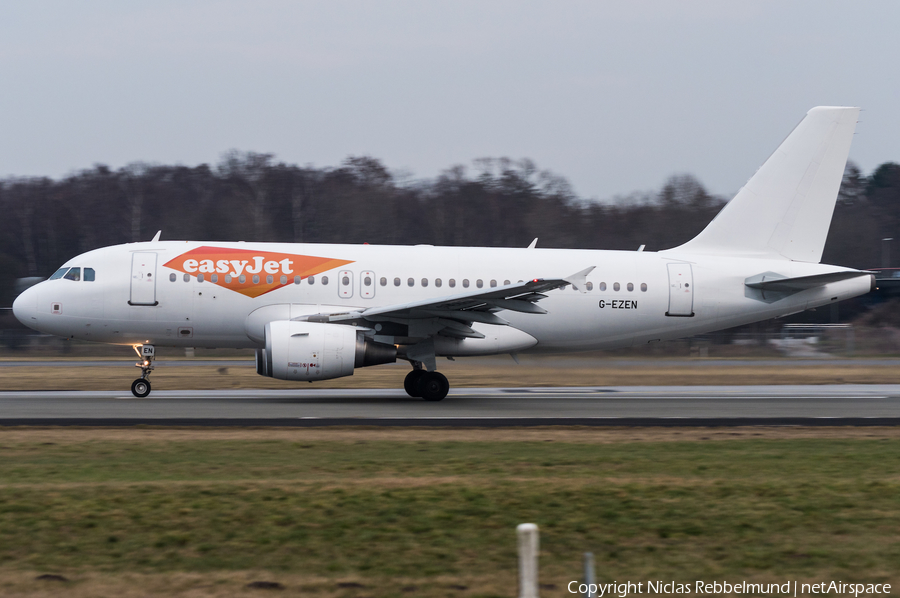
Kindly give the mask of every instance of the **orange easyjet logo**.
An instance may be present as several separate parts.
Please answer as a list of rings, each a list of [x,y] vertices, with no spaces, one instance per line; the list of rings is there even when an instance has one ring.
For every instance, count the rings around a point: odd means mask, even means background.
[[[320,257],[251,250],[210,247],[204,246],[189,251],[167,262],[164,266],[195,277],[200,281],[209,282],[253,298],[294,283],[297,276],[301,279],[351,263],[352,261]]]

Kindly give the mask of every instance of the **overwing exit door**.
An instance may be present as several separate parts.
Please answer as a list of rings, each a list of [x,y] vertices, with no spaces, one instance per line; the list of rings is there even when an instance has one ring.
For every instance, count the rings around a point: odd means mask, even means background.
[[[373,271],[362,271],[360,277],[360,296],[363,298],[370,299],[374,297],[375,291],[375,275]]]
[[[132,257],[131,278],[131,284],[129,305],[153,306],[158,304],[155,293],[156,287],[156,274],[157,252],[134,252]]]
[[[694,315],[693,310],[693,290],[692,269],[690,264],[684,263],[668,263],[668,269],[669,291],[669,306],[666,315],[677,317],[690,317]]]
[[[339,271],[338,278],[338,282],[339,296],[342,298],[351,298],[353,295],[353,272],[348,270]]]

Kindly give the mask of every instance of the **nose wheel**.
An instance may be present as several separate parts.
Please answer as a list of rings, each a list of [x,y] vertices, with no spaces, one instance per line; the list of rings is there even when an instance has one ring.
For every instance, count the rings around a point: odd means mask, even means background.
[[[408,395],[412,397],[424,399],[426,401],[440,401],[444,399],[449,391],[449,380],[442,374],[435,371],[429,372],[423,369],[413,369],[406,377],[404,381],[404,388]]]
[[[151,390],[151,385],[149,381],[143,378],[138,378],[132,383],[131,388],[133,395],[139,398],[143,398],[149,395]]]
[[[154,368],[152,364],[155,354],[155,347],[152,345],[134,345],[133,348],[137,353],[141,361],[134,365],[141,369],[141,376],[132,383],[131,388],[133,395],[139,398],[145,398],[151,393],[151,386],[148,377]]]

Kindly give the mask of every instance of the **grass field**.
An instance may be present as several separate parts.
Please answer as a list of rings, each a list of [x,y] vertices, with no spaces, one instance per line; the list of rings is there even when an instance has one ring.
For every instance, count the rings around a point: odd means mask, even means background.
[[[594,551],[601,580],[743,580],[783,582],[787,579],[900,582],[900,431],[893,429],[792,429],[604,430],[551,428],[519,430],[392,430],[388,429],[188,430],[0,429],[0,594],[7,596],[252,596],[266,591],[244,588],[251,581],[276,581],[284,585],[283,596],[516,596],[515,525],[528,521],[541,526],[541,596],[569,596],[565,584],[580,577],[581,552]],[[67,577],[69,582],[34,580],[46,572]]]

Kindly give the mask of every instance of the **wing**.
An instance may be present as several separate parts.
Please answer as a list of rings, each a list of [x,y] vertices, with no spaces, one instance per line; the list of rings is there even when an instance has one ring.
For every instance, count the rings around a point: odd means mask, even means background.
[[[567,277],[545,279],[539,278],[488,289],[478,289],[463,293],[400,304],[334,313],[321,313],[303,317],[306,321],[348,324],[364,326],[377,322],[392,322],[403,323],[411,320],[432,319],[442,320],[443,325],[434,333],[447,332],[450,336],[480,338],[484,336],[469,327],[475,322],[500,325],[508,325],[507,321],[495,314],[500,311],[506,310],[531,314],[544,314],[548,312],[536,303],[547,297],[544,292],[573,285],[583,293],[586,276],[596,267],[592,266]]]

